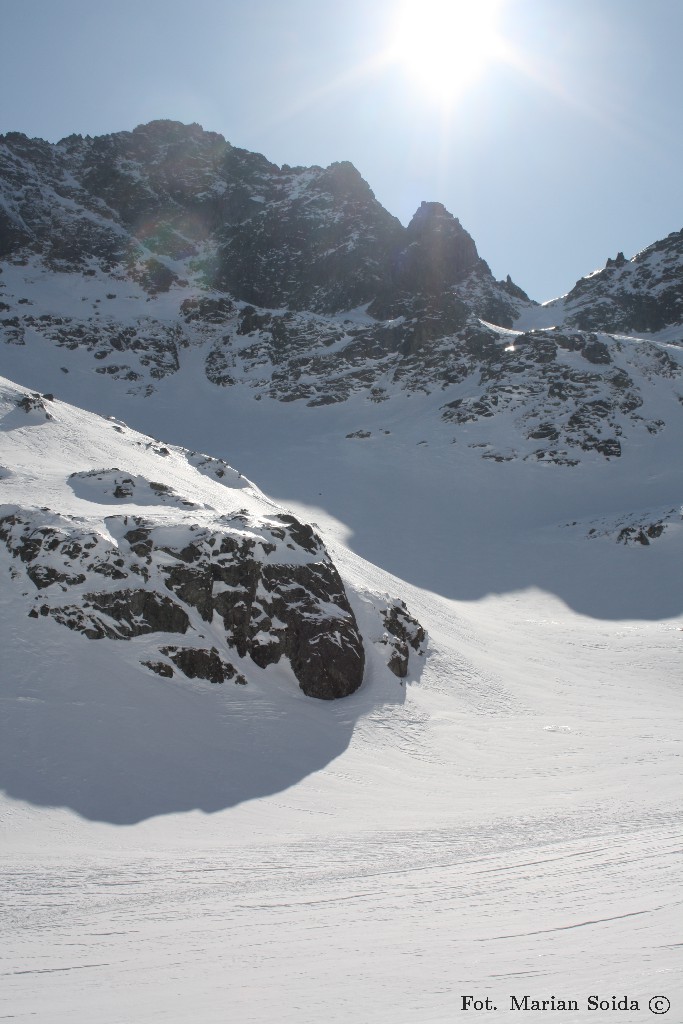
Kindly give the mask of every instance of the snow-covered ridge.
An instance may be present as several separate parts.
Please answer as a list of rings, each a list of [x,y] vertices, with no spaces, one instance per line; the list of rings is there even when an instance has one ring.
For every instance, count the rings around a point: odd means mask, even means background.
[[[653,243],[628,260],[620,252],[615,259],[609,258],[605,266],[582,277],[566,295],[535,308],[522,310],[515,326],[526,328],[554,326],[640,335],[657,335],[683,345],[683,229]]]
[[[314,408],[360,400],[371,406],[385,405],[389,420],[408,395],[432,396],[436,426],[444,442],[478,444],[490,458],[502,453],[491,433],[504,439],[505,457],[534,459],[573,466],[590,452],[616,458],[646,431],[653,435],[680,418],[682,348],[671,327],[657,335],[634,336],[561,328],[511,330],[477,318],[458,298],[450,311],[414,302],[398,317],[383,321],[355,311],[333,315],[259,308],[218,293],[177,285],[152,300],[136,282],[121,283],[100,270],[75,282],[70,274],[50,272],[35,258],[24,266],[8,265],[0,278],[2,355],[9,374],[26,382],[42,376],[41,386],[78,402],[81,396],[95,408],[124,408],[135,423],[146,420],[143,404],[157,398],[165,406],[169,392],[187,395],[192,404],[199,374],[211,404],[219,408],[234,392]],[[362,420],[346,429],[346,434],[368,427]]]

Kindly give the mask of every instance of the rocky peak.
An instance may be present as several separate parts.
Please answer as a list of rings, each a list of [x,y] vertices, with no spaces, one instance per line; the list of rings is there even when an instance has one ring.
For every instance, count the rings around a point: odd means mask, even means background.
[[[96,138],[70,136],[55,146],[14,133],[6,136],[0,151],[0,187],[7,185],[0,208],[3,256],[28,248],[49,261],[51,269],[84,271],[93,258],[108,271],[118,264],[126,275],[168,287],[177,277],[177,261],[191,259],[204,275],[204,283],[254,305],[332,313],[366,304],[402,316],[415,295],[419,306],[441,307],[451,325],[452,288],[476,271],[475,302],[468,308],[486,316],[498,311],[507,323],[510,291],[498,287],[467,231],[440,203],[423,203],[406,229],[382,207],[357,169],[347,160],[325,167],[278,167],[259,154],[232,146],[220,134],[170,120],[156,120],[133,129]]]
[[[439,202],[422,202],[406,229],[406,246],[399,255],[397,276],[402,287],[432,294],[444,291],[463,277],[478,264],[479,258],[474,241],[457,219]]]
[[[244,156],[239,170],[245,172],[238,185],[231,180],[221,201],[229,216],[217,234],[219,245],[212,281],[216,286],[254,305],[333,312],[370,302],[387,282],[391,252],[396,248],[404,228],[380,205],[358,171],[348,162],[332,164],[329,168],[281,168],[249,165],[249,156]]]
[[[463,229],[458,219],[451,214],[442,203],[433,201],[422,201],[419,207],[413,216],[408,226],[409,235],[421,235],[441,230],[456,231],[465,235],[474,247],[471,236]]]
[[[327,186],[333,195],[353,199],[360,199],[373,202],[375,198],[370,187],[352,163],[347,160],[330,164],[322,173],[320,177],[321,184]]]

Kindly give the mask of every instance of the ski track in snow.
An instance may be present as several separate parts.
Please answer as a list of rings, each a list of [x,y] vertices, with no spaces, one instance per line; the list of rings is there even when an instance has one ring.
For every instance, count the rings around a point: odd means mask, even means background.
[[[506,1020],[510,994],[577,998],[583,1007],[588,994],[648,996],[673,992],[680,954],[667,939],[680,912],[677,866],[681,837],[661,822],[636,821],[614,834],[605,823],[587,822],[569,839],[557,839],[566,826],[559,822],[492,822],[488,828],[387,833],[239,845],[228,839],[228,849],[140,858],[88,856],[76,867],[72,860],[26,863],[4,873],[16,938],[2,970],[2,987],[17,1020],[165,1021],[314,1021],[322,1015],[334,1021],[448,1021],[456,1018],[462,993],[491,997],[500,1010],[486,1019]],[[596,1019],[587,1012],[571,1015],[575,1021]],[[545,823],[547,839],[540,845],[536,836]],[[644,1020],[638,1013],[618,1019]]]

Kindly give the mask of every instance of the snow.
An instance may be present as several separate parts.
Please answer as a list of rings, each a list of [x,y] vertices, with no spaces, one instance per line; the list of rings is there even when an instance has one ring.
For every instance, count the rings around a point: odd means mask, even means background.
[[[560,297],[536,306],[524,307],[515,321],[515,328],[521,332],[546,329],[552,327],[561,325],[564,321],[566,314],[564,297]]]
[[[12,385],[3,382],[0,500],[4,505],[44,506],[105,530],[113,515],[140,512],[171,532],[242,509],[263,520],[285,506],[318,529],[346,585],[367,648],[366,678],[355,695],[334,703],[305,699],[286,661],[257,674],[235,656],[248,686],[156,678],[139,664],[150,638],[89,641],[46,618],[26,618],[34,598],[2,547],[0,614],[2,663],[2,890],[6,910],[2,959],[4,1013],[19,1022],[125,1024],[371,1022],[375,1024],[453,1024],[466,994],[493,999],[492,1024],[510,1020],[510,994],[578,999],[580,1024],[606,1018],[585,1006],[589,994],[639,999],[640,1011],[617,1014],[631,1024],[647,1019],[650,996],[667,994],[676,1020],[683,1004],[677,929],[680,916],[680,668],[683,621],[680,444],[675,429],[632,442],[620,460],[587,459],[573,468],[485,461],[468,443],[482,443],[482,426],[461,428],[455,445],[434,424],[447,394],[397,396],[379,406],[356,394],[340,405],[312,408],[209,385],[199,351],[183,351],[183,373],[164,379],[149,400],[126,394],[112,381],[85,375],[85,356],[44,347],[45,364],[35,363],[37,347],[3,355],[29,387],[59,385],[117,419],[96,419],[60,400],[44,402],[52,420],[14,413]],[[398,595],[430,634],[427,658],[414,660],[404,686],[387,672],[375,608]],[[666,530],[648,546],[615,543],[615,528],[669,511]],[[86,478],[69,475],[115,469],[135,481],[131,499],[115,499]],[[486,425],[485,442],[500,450],[510,445],[511,419],[502,415]],[[198,506],[148,505],[154,480]],[[360,425],[372,432],[366,440],[346,439]],[[67,357],[74,372],[56,377]]]

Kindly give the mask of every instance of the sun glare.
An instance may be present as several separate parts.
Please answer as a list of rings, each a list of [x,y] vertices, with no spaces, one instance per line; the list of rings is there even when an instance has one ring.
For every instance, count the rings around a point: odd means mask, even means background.
[[[498,32],[498,17],[502,0],[406,0],[399,8],[392,49],[393,58],[419,87],[434,99],[447,103],[457,98],[502,52],[502,42]]]

